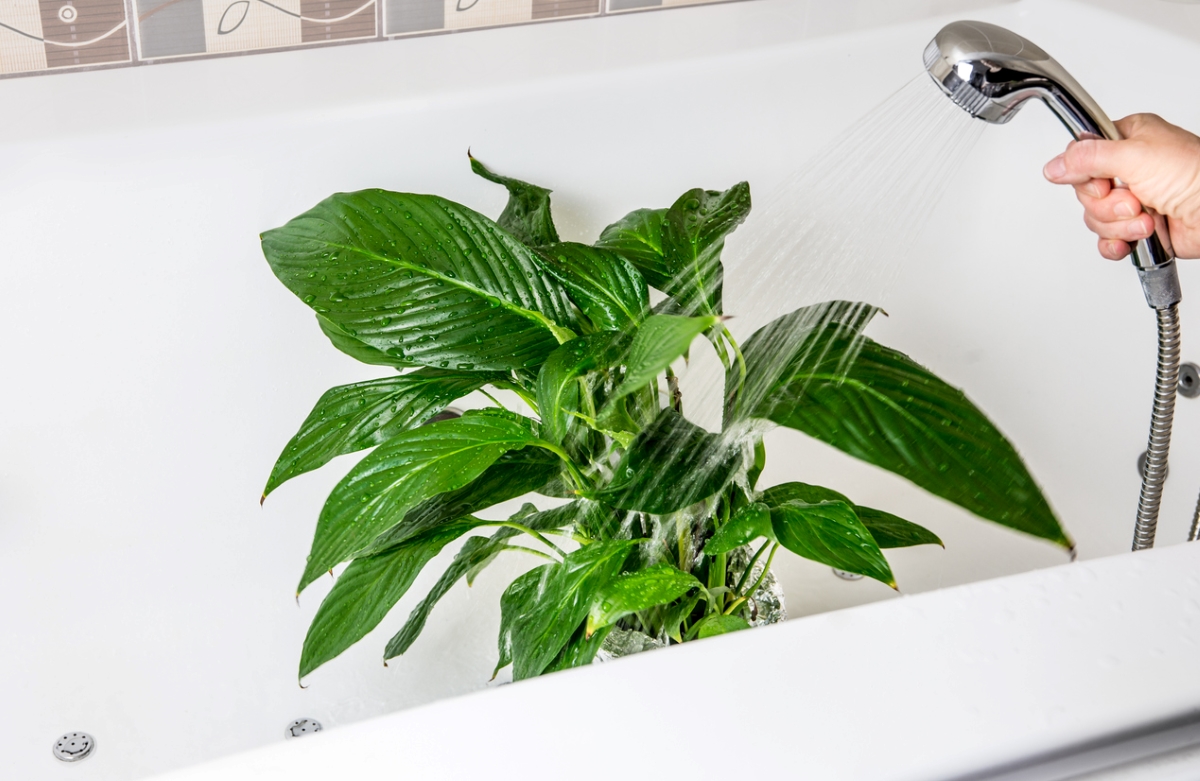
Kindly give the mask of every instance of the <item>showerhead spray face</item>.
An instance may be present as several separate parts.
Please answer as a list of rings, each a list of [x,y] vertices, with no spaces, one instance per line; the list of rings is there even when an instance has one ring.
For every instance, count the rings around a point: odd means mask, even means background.
[[[981,22],[959,20],[944,27],[924,50],[924,65],[934,81],[951,100],[974,117],[995,124],[1007,123],[1031,97],[1042,100],[1063,123],[1075,139],[1092,138],[1121,139],[1119,131],[1099,106],[1063,67],[1038,46],[1005,28]],[[1147,209],[1156,222],[1156,233],[1132,246],[1132,259],[1139,272],[1149,305],[1158,310],[1178,303],[1181,297],[1178,278],[1165,219]]]

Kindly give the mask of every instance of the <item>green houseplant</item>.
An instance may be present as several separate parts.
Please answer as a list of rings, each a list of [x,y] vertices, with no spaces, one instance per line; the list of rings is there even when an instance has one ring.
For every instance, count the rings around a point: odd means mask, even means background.
[[[323,507],[298,592],[340,563],[350,562],[318,610],[303,645],[301,678],[373,630],[444,546],[466,536],[455,558],[385,648],[385,660],[406,652],[437,602],[459,579],[470,579],[499,555],[516,549],[548,560],[513,581],[502,596],[498,670],[511,662],[515,680],[590,662],[614,627],[674,643],[745,628],[754,613],[753,595],[779,549],[896,586],[884,549],[941,542],[931,531],[884,511],[861,506],[833,489],[796,482],[763,488],[756,484],[765,462],[764,421],[793,428],[894,473],[986,519],[1069,548],[1071,544],[1013,447],[968,398],[910,359],[861,335],[878,308],[839,300],[801,308],[766,325],[740,346],[724,326],[721,255],[725,240],[750,212],[750,189],[744,182],[722,192],[692,189],[667,208],[636,210],[605,229],[593,246],[559,241],[545,188],[492,174],[472,157],[473,171],[509,189],[509,200],[497,222],[440,197],[373,190],[334,195],[261,239],[275,276],[316,313],[320,327],[336,348],[366,363],[399,370],[382,378],[333,388],[324,395],[279,457],[263,494],[339,455],[374,447],[334,489]],[[710,340],[726,369],[723,430],[713,434],[687,421],[672,366],[698,337]],[[534,413],[533,417],[496,406],[426,423],[456,399],[489,388],[513,391]],[[543,510],[529,504],[507,521],[483,520],[477,513],[530,492],[556,498]],[[666,295],[652,310],[649,287]]]

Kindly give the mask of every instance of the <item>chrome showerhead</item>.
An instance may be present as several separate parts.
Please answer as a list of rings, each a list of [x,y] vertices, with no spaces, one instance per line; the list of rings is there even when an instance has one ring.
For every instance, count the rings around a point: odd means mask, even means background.
[[[1075,139],[1092,138],[1121,139],[1120,132],[1099,106],[1063,67],[1038,46],[1019,35],[999,26],[975,21],[958,21],[945,26],[925,48],[924,65],[934,81],[951,100],[974,117],[995,124],[1007,123],[1030,98],[1040,99],[1061,120]],[[1180,302],[1180,292],[1166,221],[1159,215],[1149,212],[1155,218],[1157,233],[1132,245],[1132,259],[1140,274],[1150,307],[1160,309]]]

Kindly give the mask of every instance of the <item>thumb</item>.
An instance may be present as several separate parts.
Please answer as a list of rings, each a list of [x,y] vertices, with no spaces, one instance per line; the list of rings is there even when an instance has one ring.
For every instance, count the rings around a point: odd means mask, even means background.
[[[1114,141],[1098,139],[1087,139],[1072,142],[1064,153],[1046,165],[1044,175],[1052,182],[1060,184],[1083,184],[1093,179],[1109,179],[1118,178],[1129,180],[1136,165],[1136,150],[1132,149],[1127,141]]]

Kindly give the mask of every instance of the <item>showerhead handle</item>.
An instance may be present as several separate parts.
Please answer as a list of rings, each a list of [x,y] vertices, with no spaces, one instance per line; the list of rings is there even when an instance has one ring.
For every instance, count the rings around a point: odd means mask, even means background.
[[[1038,46],[1005,28],[981,22],[959,21],[945,26],[929,44],[924,53],[925,67],[935,82],[950,99],[974,117],[995,124],[1007,123],[1030,98],[1040,99],[1059,118],[1076,140],[1091,138],[1122,139],[1119,130],[1094,100],[1063,67]],[[1148,304],[1157,310],[1180,303],[1181,293],[1166,219],[1147,208],[1156,226],[1155,234],[1132,244],[1132,260],[1139,273]],[[1121,181],[1115,180],[1114,186],[1125,187]]]

